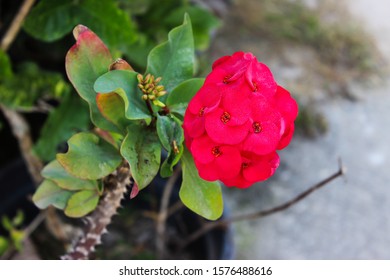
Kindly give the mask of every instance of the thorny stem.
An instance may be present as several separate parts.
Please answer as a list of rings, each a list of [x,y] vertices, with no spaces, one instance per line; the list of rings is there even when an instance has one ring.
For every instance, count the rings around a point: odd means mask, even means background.
[[[167,182],[164,188],[164,191],[162,196],[160,210],[158,214],[156,224],[157,222],[156,228],[157,234],[156,239],[156,243],[157,253],[158,259],[163,259],[165,254],[165,239],[166,221],[169,215],[169,200],[174,187],[177,180],[181,172],[181,168],[177,167],[172,175]]]
[[[80,239],[76,242],[71,251],[62,257],[62,259],[71,260],[88,259],[90,254],[94,251],[96,245],[100,244],[102,235],[107,232],[106,228],[111,222],[112,217],[117,213],[117,209],[120,207],[120,203],[124,195],[127,190],[127,186],[131,184],[131,177],[130,170],[127,164],[124,164],[109,176],[105,178],[104,182],[105,188],[107,191],[99,203],[96,209],[85,219],[86,225]]]
[[[315,191],[321,188],[337,178],[345,174],[345,169],[342,165],[340,159],[339,164],[339,170],[327,178],[319,182],[300,194],[294,198],[290,200],[285,203],[273,208],[265,210],[261,210],[253,213],[237,215],[229,219],[223,220],[219,220],[215,222],[211,222],[206,224],[201,228],[197,231],[190,235],[180,246],[179,250],[183,249],[209,231],[213,229],[218,227],[222,227],[235,222],[247,220],[252,220],[262,218],[284,210],[294,205],[302,200]]]
[[[4,36],[1,42],[0,48],[6,52],[16,37],[18,33],[25,18],[29,12],[35,1],[36,0],[25,0],[22,5],[18,12],[18,13],[12,22],[11,25]]]

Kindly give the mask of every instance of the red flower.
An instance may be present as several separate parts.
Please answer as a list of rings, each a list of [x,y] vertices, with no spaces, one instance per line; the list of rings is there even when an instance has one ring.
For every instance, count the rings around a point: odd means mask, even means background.
[[[277,85],[270,71],[266,65],[257,61],[256,57],[252,53],[237,52],[230,56],[225,56],[214,62],[211,73],[206,77],[205,83],[188,105],[184,118],[183,126],[186,139],[186,145],[192,154],[200,176],[204,179],[209,181],[220,180],[228,186],[234,186],[240,188],[248,187],[256,182],[265,180],[273,175],[279,164],[279,157],[276,150],[285,148],[291,140],[294,130],[294,122],[297,116],[298,108],[297,104],[288,91]]]
[[[267,96],[273,96],[275,93],[277,85],[270,70],[265,64],[258,62],[255,56],[251,53],[237,52],[230,56],[226,56],[219,59],[213,64],[211,73],[206,78],[205,84],[222,84],[229,85],[238,80],[243,80],[244,85],[248,87],[250,91]]]
[[[230,187],[235,186],[239,188],[245,188],[249,187],[255,183],[261,181],[265,180],[272,176],[279,165],[279,157],[276,152],[266,155],[260,156],[256,154],[248,152],[242,152],[242,162],[240,171],[238,175],[230,179],[223,180],[224,184]]]
[[[206,134],[204,136],[194,139],[191,146],[191,150],[194,156],[194,160],[199,172],[200,176],[206,180],[212,181],[236,177],[240,171],[241,165],[241,157],[239,149],[234,146],[223,145],[213,142]]]
[[[251,128],[248,136],[243,143],[243,149],[247,151],[251,151],[257,154],[261,155],[268,154],[275,151],[280,139],[281,135],[281,117],[279,112],[268,102],[266,98],[257,97],[252,99],[251,107]]]

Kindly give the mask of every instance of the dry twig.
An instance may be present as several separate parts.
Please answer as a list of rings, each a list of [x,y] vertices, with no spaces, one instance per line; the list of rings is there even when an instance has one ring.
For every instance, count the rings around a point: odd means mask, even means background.
[[[7,51],[19,32],[23,22],[25,18],[29,12],[35,1],[36,0],[25,0],[22,5],[6,33],[2,39],[0,46],[2,50]]]
[[[294,205],[302,200],[315,191],[321,188],[337,178],[345,174],[345,169],[342,165],[340,160],[339,165],[339,170],[327,178],[314,185],[294,198],[287,202],[276,207],[269,209],[265,210],[261,210],[253,213],[237,215],[229,219],[206,223],[202,228],[192,234],[180,245],[180,251],[209,231],[218,227],[222,227],[235,222],[247,220],[252,220],[262,218],[284,210]]]
[[[168,207],[170,198],[176,182],[181,172],[181,168],[177,166],[172,176],[168,180],[164,188],[163,197],[162,195],[160,210],[157,217],[157,222],[156,229],[157,233],[156,240],[157,255],[159,259],[163,259],[165,251],[165,243],[166,237],[165,239],[166,223],[167,218],[169,215],[169,211]]]
[[[32,177],[36,186],[42,181],[42,177],[40,173],[43,167],[43,165],[39,158],[33,154],[32,149],[33,143],[31,137],[29,125],[21,114],[0,104],[0,107],[11,128],[13,134],[18,142],[21,154],[25,161],[29,172]]]

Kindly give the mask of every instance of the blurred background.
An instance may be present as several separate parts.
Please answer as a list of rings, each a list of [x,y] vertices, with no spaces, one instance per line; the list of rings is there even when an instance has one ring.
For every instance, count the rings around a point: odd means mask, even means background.
[[[289,90],[300,105],[296,134],[288,148],[280,152],[281,164],[273,178],[245,190],[223,188],[228,216],[271,208],[287,201],[306,189],[337,171],[339,158],[347,169],[347,173],[290,209],[256,221],[240,221],[233,224],[224,237],[214,237],[228,240],[224,253],[213,255],[186,255],[179,258],[295,259],[390,259],[390,193],[387,183],[390,173],[385,170],[390,158],[389,138],[390,106],[388,61],[390,57],[390,2],[380,0],[306,0],[212,0],[176,0],[160,1],[156,0],[52,1],[12,1],[0,0],[0,107],[0,214],[2,218],[0,234],[0,253],[4,254],[16,248],[7,258],[56,258],[63,250],[69,234],[61,234],[52,228],[47,231],[43,222],[26,236],[25,228],[30,229],[31,221],[36,221],[38,211],[30,201],[34,186],[24,165],[20,150],[27,149],[29,155],[44,163],[52,160],[57,152],[66,149],[66,141],[73,133],[91,128],[87,109],[68,82],[64,70],[64,56],[74,41],[70,31],[76,24],[82,23],[98,34],[116,57],[124,57],[139,73],[145,69],[147,54],[154,45],[165,40],[170,29],[182,23],[183,12],[189,12],[192,21],[197,55],[197,76],[205,76],[211,69],[212,60],[239,50],[251,52],[270,67],[278,83]],[[126,207],[114,222],[111,233],[97,252],[96,258],[154,258],[153,249],[144,244],[152,238],[153,222],[149,215],[142,215],[144,223]],[[11,24],[22,5],[29,2],[34,5],[12,44],[7,45],[4,39]],[[15,112],[26,121],[21,127],[30,127],[31,141],[20,147],[10,124],[16,117],[9,117]]]

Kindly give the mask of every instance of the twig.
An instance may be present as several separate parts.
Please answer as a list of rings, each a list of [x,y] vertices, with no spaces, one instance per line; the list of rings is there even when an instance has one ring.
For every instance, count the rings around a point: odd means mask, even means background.
[[[127,189],[127,185],[131,184],[131,174],[128,165],[123,165],[117,169],[114,173],[107,177],[104,181],[106,192],[103,199],[101,199],[96,209],[85,219],[86,225],[84,229],[83,235],[74,245],[70,252],[63,256],[62,259],[71,260],[88,259],[91,252],[93,252],[96,245],[100,244],[102,235],[107,232],[106,227],[111,223],[112,217],[116,214],[122,200]]]
[[[42,223],[46,216],[46,212],[44,211],[42,212],[40,212],[34,219],[23,231],[23,241],[27,240],[29,237],[41,223]],[[0,258],[0,260],[4,260],[12,258],[10,257],[15,253],[15,249],[13,246],[12,248],[6,251]]]
[[[168,209],[170,197],[176,182],[179,176],[181,171],[181,167],[177,167],[172,175],[167,182],[164,188],[164,191],[162,196],[160,210],[158,214],[156,224],[157,222],[156,229],[157,233],[156,240],[156,246],[158,259],[163,259],[165,251],[165,240],[166,220],[169,214],[169,209]]]
[[[31,138],[29,126],[26,121],[21,114],[4,106],[0,104],[0,108],[1,108],[12,130],[13,134],[16,138],[18,142],[21,154],[25,161],[29,172],[35,184],[38,185],[42,181],[42,177],[40,173],[43,167],[43,165],[39,158],[33,154],[32,149],[33,143]]]
[[[22,5],[18,12],[18,13],[13,20],[9,28],[3,38],[0,46],[3,51],[7,51],[10,46],[16,37],[18,33],[25,18],[29,12],[35,1],[36,0],[25,0]]]
[[[190,235],[180,246],[179,250],[183,249],[191,243],[196,240],[209,231],[213,229],[218,227],[222,227],[235,222],[247,220],[252,220],[262,218],[269,215],[285,210],[290,207],[302,200],[315,191],[326,185],[337,178],[345,174],[345,169],[342,165],[340,160],[339,163],[339,170],[335,173],[327,178],[314,185],[308,189],[289,201],[276,207],[266,210],[261,210],[253,213],[237,215],[229,219],[223,220],[219,220],[215,222],[211,222],[206,224],[201,228],[197,231]]]
[[[42,222],[45,220],[46,216],[46,211],[43,211],[39,213],[29,225],[25,228],[24,233],[24,238],[28,238]]]
[[[179,200],[175,203],[170,207],[169,206],[168,212],[168,216],[170,216],[174,214],[178,211],[184,208],[184,205],[182,201],[180,200]]]

